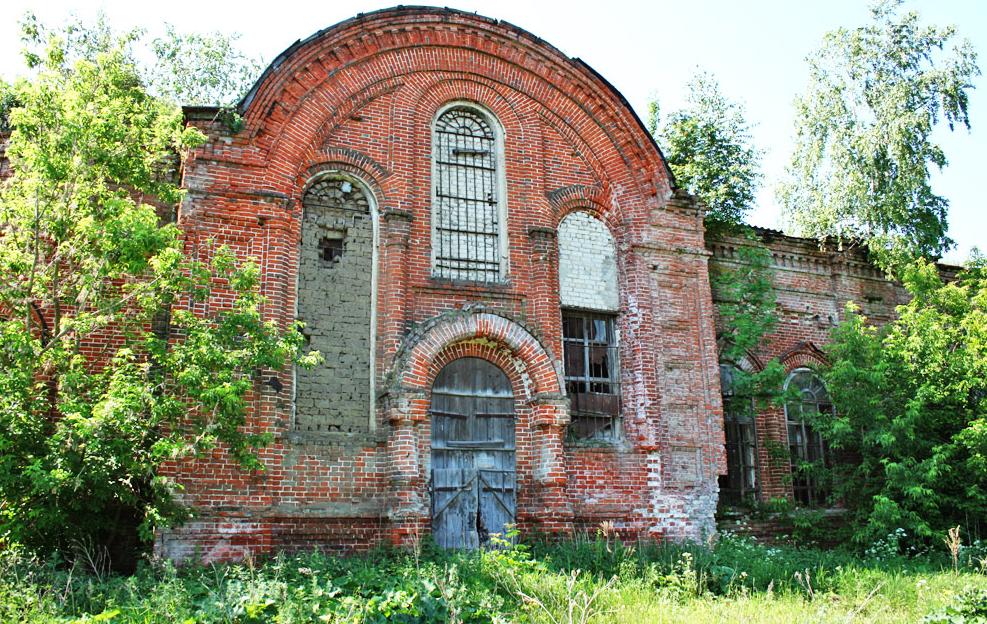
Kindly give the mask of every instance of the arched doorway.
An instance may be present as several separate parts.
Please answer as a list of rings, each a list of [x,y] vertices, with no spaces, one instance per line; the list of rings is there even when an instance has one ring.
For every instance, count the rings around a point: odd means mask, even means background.
[[[433,385],[431,409],[432,424],[431,451],[432,526],[434,539],[440,547],[473,549],[485,544],[492,534],[504,534],[506,526],[515,522],[516,500],[514,396],[507,375],[495,365],[481,358],[465,357],[450,362],[438,374]]]

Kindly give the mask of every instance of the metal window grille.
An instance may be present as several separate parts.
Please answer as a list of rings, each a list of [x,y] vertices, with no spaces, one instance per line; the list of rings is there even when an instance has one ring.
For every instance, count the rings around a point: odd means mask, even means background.
[[[563,336],[566,391],[570,399],[571,420],[570,435],[576,439],[597,439],[614,440],[620,435],[620,383],[618,353],[615,329],[615,317],[611,315],[592,314],[563,311]]]
[[[442,114],[435,124],[435,146],[434,215],[435,227],[433,275],[444,278],[484,282],[492,282],[501,280],[500,221],[500,191],[498,187],[498,169],[497,138],[489,122],[479,112],[466,108],[453,108]]]
[[[813,474],[812,466],[825,466],[828,459],[826,446],[820,433],[816,431],[805,420],[806,415],[819,414],[836,414],[824,385],[817,375],[806,369],[800,369],[792,372],[785,389],[794,384],[799,393],[799,397],[786,403],[785,408],[791,459],[793,494],[796,502],[807,505],[825,505],[828,494],[817,475]]]
[[[721,385],[723,393],[725,445],[727,460],[727,474],[720,477],[721,500],[733,504],[747,502],[757,499],[758,475],[758,460],[756,427],[753,402],[734,397],[734,384],[735,367],[730,364],[720,364]]]

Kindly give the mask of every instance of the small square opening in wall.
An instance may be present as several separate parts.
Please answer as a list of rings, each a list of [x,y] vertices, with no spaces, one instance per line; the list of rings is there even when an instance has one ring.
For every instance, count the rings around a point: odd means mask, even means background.
[[[342,257],[344,249],[344,236],[325,236],[320,239],[319,244],[320,256],[323,261],[330,262],[336,262]]]

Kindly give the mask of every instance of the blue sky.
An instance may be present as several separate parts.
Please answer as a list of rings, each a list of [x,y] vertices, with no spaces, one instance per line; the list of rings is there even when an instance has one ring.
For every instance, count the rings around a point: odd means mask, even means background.
[[[700,68],[717,76],[725,95],[745,104],[756,144],[765,152],[763,163],[765,179],[750,221],[774,229],[784,226],[773,192],[791,152],[793,99],[804,87],[808,76],[804,58],[820,44],[824,32],[840,26],[857,26],[870,17],[865,0],[655,0],[644,2],[613,0],[608,2],[509,0],[446,0],[441,4],[509,21],[550,42],[568,55],[582,58],[622,92],[641,117],[645,119],[648,101],[656,96],[665,112],[676,110],[684,100],[686,80]],[[255,11],[248,2],[170,0],[165,2],[50,0],[4,0],[0,5],[0,75],[8,79],[20,71],[17,20],[30,8],[47,24],[61,23],[70,12],[86,19],[102,9],[116,28],[143,26],[155,35],[166,21],[185,31],[239,32],[241,49],[268,62],[294,41],[358,13],[395,5],[399,0],[324,0],[320,3],[279,0]],[[938,136],[951,164],[934,178],[934,189],[950,201],[950,234],[959,245],[945,260],[961,263],[974,245],[987,251],[987,212],[981,192],[987,146],[987,78],[979,77],[971,97],[972,130],[942,131]],[[987,3],[983,0],[912,0],[904,6],[918,11],[927,23],[954,24],[982,55],[980,65],[987,71]]]

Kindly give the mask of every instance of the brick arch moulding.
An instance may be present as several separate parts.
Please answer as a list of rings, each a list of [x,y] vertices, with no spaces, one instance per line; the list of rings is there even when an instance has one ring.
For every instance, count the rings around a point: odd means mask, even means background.
[[[265,153],[272,170],[266,184],[275,187],[289,185],[287,164],[318,142],[319,133],[326,133],[326,118],[346,119],[354,107],[364,104],[366,97],[354,97],[378,85],[377,92],[386,92],[424,72],[450,72],[469,79],[494,82],[537,102],[551,103],[546,109],[567,122],[603,159],[610,171],[624,170],[618,184],[642,188],[650,186],[649,195],[667,196],[674,182],[658,148],[621,95],[581,60],[568,58],[543,41],[510,24],[454,10],[397,8],[365,14],[320,32],[290,47],[268,68],[240,105],[252,148]]]

